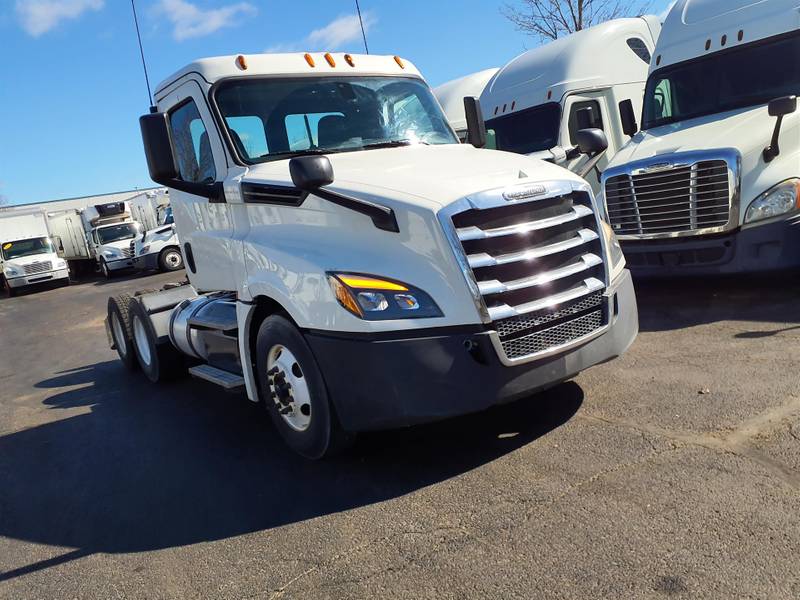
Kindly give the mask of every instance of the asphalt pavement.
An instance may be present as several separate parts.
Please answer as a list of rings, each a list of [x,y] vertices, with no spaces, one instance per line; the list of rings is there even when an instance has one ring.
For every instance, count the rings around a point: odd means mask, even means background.
[[[0,300],[0,598],[745,598],[800,598],[800,278],[785,276],[636,283],[642,331],[629,353],[542,394],[482,413],[422,427],[365,435],[345,455],[326,462],[308,462],[287,451],[257,405],[189,377],[159,387],[125,370],[108,347],[103,326],[107,296],[180,280],[182,273],[94,281]]]

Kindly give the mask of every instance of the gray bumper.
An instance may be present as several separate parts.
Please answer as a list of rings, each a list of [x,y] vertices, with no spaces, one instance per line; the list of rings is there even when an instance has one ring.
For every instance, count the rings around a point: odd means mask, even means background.
[[[159,267],[158,262],[159,252],[154,252],[144,255],[138,256],[132,259],[134,269],[139,270],[157,270]]]
[[[5,278],[10,288],[20,288],[39,283],[44,283],[50,281],[69,279],[69,270],[66,268],[43,273],[39,273],[21,277]]]
[[[132,258],[128,258],[124,259],[120,259],[112,261],[106,261],[106,265],[109,271],[119,271],[133,268],[134,264]]]
[[[411,338],[355,339],[344,334],[307,333],[306,337],[317,359],[339,418],[344,428],[351,431],[383,429],[442,419],[485,409],[493,405],[523,398],[573,377],[583,370],[622,355],[638,334],[638,316],[632,280],[629,271],[624,271],[607,291],[610,308],[609,325],[601,335],[553,356],[514,366],[504,366],[491,340],[492,333],[482,328],[474,329],[446,328]]]

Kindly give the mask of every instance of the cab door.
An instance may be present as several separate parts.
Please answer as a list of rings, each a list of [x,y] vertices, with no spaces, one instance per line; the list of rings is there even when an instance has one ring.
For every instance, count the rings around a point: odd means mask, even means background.
[[[605,131],[609,144],[609,148],[594,170],[585,176],[596,194],[600,187],[600,178],[598,174],[605,169],[616,150],[614,138],[609,129],[611,121],[605,93],[601,91],[581,94],[573,94],[567,97],[562,117],[561,136],[561,146],[565,148],[574,148],[577,144],[576,131],[585,128],[597,128]],[[587,155],[582,154],[567,161],[564,166],[574,172],[579,172],[589,159]]]
[[[237,291],[236,265],[240,260],[233,247],[233,222],[230,207],[226,202],[212,202],[206,198],[171,188],[170,200],[190,282],[200,291]],[[224,182],[227,172],[226,156],[201,86],[196,80],[188,80],[158,100],[161,107],[172,107],[167,110],[173,142],[173,148],[180,176],[185,181],[200,183]]]

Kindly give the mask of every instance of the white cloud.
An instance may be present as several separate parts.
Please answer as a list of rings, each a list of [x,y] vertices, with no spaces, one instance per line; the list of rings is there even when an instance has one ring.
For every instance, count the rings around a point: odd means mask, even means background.
[[[264,51],[268,53],[279,52],[288,52],[300,50],[332,51],[337,50],[342,50],[345,45],[355,42],[360,42],[362,38],[361,28],[358,15],[343,15],[338,17],[325,26],[312,31],[300,43],[279,43],[268,48]],[[370,11],[362,14],[364,29],[367,33],[377,19]]]
[[[63,21],[77,18],[88,10],[101,10],[104,5],[104,0],[16,0],[15,9],[24,30],[33,37],[38,37],[58,26]]]
[[[241,2],[218,8],[203,9],[188,0],[159,0],[156,6],[156,12],[169,20],[173,26],[173,36],[175,40],[179,41],[211,34],[223,28],[233,26],[239,17],[256,14],[257,10],[253,5],[247,2]]]

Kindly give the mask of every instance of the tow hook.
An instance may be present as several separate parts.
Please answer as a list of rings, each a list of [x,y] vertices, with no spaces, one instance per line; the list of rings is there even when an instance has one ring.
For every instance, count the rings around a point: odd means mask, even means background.
[[[475,361],[481,364],[487,364],[487,361],[483,351],[478,341],[473,338],[466,338],[463,343],[464,346],[467,351]]]

